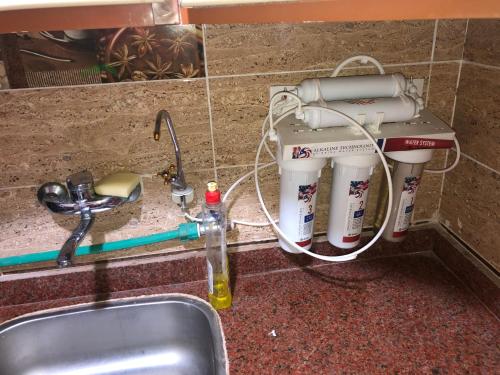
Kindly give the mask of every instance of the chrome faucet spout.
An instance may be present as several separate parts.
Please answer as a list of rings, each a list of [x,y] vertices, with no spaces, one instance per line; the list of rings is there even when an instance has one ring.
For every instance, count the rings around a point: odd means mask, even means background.
[[[157,114],[155,122],[154,134],[154,138],[156,141],[160,141],[161,128],[162,120],[164,119],[174,147],[176,160],[176,176],[171,180],[172,186],[179,190],[185,190],[187,186],[185,179],[182,163],[181,156],[181,151],[174,127],[173,122],[169,113],[165,110],[160,110]]]
[[[67,267],[72,265],[72,260],[78,246],[82,242],[86,235],[90,230],[94,221],[94,216],[91,211],[89,207],[86,207],[80,211],[80,222],[71,235],[66,241],[60,251],[57,258],[57,263],[60,269],[61,268]]]

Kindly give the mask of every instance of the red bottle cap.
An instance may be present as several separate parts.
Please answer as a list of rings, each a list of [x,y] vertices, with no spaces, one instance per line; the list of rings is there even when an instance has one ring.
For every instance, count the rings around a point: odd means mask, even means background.
[[[217,184],[215,181],[212,181],[207,184],[207,190],[205,194],[205,199],[207,204],[217,204],[221,202],[221,194]]]

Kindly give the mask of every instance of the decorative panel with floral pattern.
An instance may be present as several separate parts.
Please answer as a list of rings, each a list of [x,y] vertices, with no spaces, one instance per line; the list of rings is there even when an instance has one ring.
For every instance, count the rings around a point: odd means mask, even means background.
[[[131,81],[142,81],[200,77],[204,75],[202,27],[194,25],[174,26],[166,25],[150,27],[136,27],[117,29],[47,31],[1,35],[0,44],[1,55],[0,64],[0,89],[44,87]]]

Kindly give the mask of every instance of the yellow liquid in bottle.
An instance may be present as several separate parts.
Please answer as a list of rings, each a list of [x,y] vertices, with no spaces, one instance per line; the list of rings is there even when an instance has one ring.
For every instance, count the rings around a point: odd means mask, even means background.
[[[213,293],[209,293],[209,300],[211,304],[214,308],[218,310],[228,308],[232,305],[232,297],[229,284],[229,278],[222,273],[215,273],[213,276]]]

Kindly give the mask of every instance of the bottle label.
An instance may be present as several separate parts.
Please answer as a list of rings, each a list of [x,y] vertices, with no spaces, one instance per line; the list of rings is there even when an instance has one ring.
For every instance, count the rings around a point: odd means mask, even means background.
[[[207,276],[208,284],[208,288],[209,294],[213,294],[214,293],[213,284],[213,269],[211,264],[210,261],[207,260],[207,270],[208,278]]]
[[[317,193],[317,183],[306,185],[298,185],[298,240],[296,243],[300,246],[307,246],[312,242],[314,218],[314,211]]]
[[[347,208],[345,226],[343,234],[342,242],[347,243],[356,242],[360,237],[362,231],[365,209],[367,201],[369,184],[369,180],[362,181],[350,181],[349,194],[347,201]]]
[[[401,237],[405,236],[408,229],[409,228],[414,207],[415,198],[417,191],[421,178],[414,176],[409,176],[404,178],[405,179],[396,217],[395,224],[393,232],[393,237]]]

